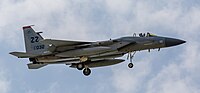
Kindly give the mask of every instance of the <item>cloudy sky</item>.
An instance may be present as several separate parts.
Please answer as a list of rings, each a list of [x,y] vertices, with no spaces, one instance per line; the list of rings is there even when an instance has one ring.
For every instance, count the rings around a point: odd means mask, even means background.
[[[1,49],[0,58],[0,93],[200,93],[200,45],[199,41],[200,33],[200,0],[0,0],[0,37]],[[137,52],[134,61],[135,66],[134,69],[127,69],[128,60],[125,62],[114,66],[102,68],[92,69],[92,75],[86,78],[81,72],[63,65],[51,65],[38,70],[28,70],[26,65],[29,61],[26,59],[18,59],[8,54],[10,51],[25,51],[24,45],[22,27],[26,25],[35,25],[34,28],[37,31],[44,31],[42,35],[46,38],[74,40],[85,40],[92,41],[107,40],[111,38],[117,38],[122,36],[126,36],[141,32],[150,32],[159,35],[173,37],[186,40],[188,42],[183,45],[165,49],[163,49],[159,52],[155,50],[150,53],[146,51]]]

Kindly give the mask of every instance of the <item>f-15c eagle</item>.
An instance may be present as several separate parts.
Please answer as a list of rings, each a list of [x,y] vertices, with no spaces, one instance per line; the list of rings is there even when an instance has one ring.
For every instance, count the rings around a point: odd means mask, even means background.
[[[45,39],[39,34],[42,32],[35,32],[32,28],[32,26],[27,26],[23,27],[24,38],[25,42],[26,52],[11,52],[10,54],[15,56],[19,58],[29,58],[29,59],[31,63],[27,64],[29,69],[37,69],[45,66],[51,64],[64,64],[68,65],[73,68],[77,68],[79,70],[83,70],[83,75],[87,76],[91,74],[91,72],[90,68],[106,66],[108,66],[120,63],[126,61],[118,58],[123,56],[128,53],[128,58],[130,59],[130,63],[128,65],[129,68],[132,68],[134,66],[132,62],[132,60],[136,51],[147,50],[150,52],[150,49],[157,49],[174,46],[187,42],[179,39],[158,36],[147,33],[147,35],[142,34],[142,33],[138,35],[137,37],[135,33],[134,36],[127,37],[123,37],[116,39],[106,41],[90,42],[75,41],[61,40]]]

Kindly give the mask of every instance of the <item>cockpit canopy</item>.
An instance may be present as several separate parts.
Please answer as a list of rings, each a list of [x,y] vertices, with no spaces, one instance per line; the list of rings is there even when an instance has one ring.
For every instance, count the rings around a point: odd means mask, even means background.
[[[154,37],[157,36],[148,32],[145,34],[146,33],[141,33],[140,32],[139,37]],[[135,36],[136,36],[136,35],[135,34]]]

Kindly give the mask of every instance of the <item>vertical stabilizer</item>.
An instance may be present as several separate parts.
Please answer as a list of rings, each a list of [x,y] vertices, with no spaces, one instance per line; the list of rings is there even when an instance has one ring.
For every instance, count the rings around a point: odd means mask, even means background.
[[[43,38],[40,34],[35,32],[32,28],[31,26],[27,26],[23,27],[24,38],[25,42],[26,52],[32,54],[42,54],[47,50],[47,46],[46,45],[39,42],[41,40],[43,40]]]

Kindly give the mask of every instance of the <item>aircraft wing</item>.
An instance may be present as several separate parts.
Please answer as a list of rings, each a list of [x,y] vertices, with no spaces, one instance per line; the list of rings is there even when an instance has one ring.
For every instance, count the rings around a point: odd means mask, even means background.
[[[57,47],[62,46],[71,46],[75,45],[88,44],[92,42],[86,42],[78,41],[74,41],[60,40],[46,39],[43,40],[40,41],[40,42],[45,44],[49,44],[50,45],[51,44]]]
[[[39,41],[41,42],[41,43],[49,45],[49,49],[48,50],[52,52],[58,52],[62,53],[64,51],[73,52],[71,51],[67,51],[70,50],[76,50],[76,49],[78,50],[75,52],[72,53],[79,53],[77,51],[78,51],[83,51],[79,49],[84,48],[85,48],[86,51],[84,53],[88,53],[89,50],[90,52],[93,51],[92,53],[95,53],[96,50],[102,50],[103,47],[103,50],[108,50],[110,47],[107,46],[117,43],[116,42],[118,41],[111,40],[107,41],[95,42],[90,42],[76,41],[60,40],[46,39],[44,40]],[[92,46],[92,48],[87,48],[91,46]],[[80,56],[82,53],[80,52],[79,52]],[[63,54],[66,55],[68,54]],[[64,57],[63,55],[62,57]],[[106,46],[106,49],[105,48]]]

